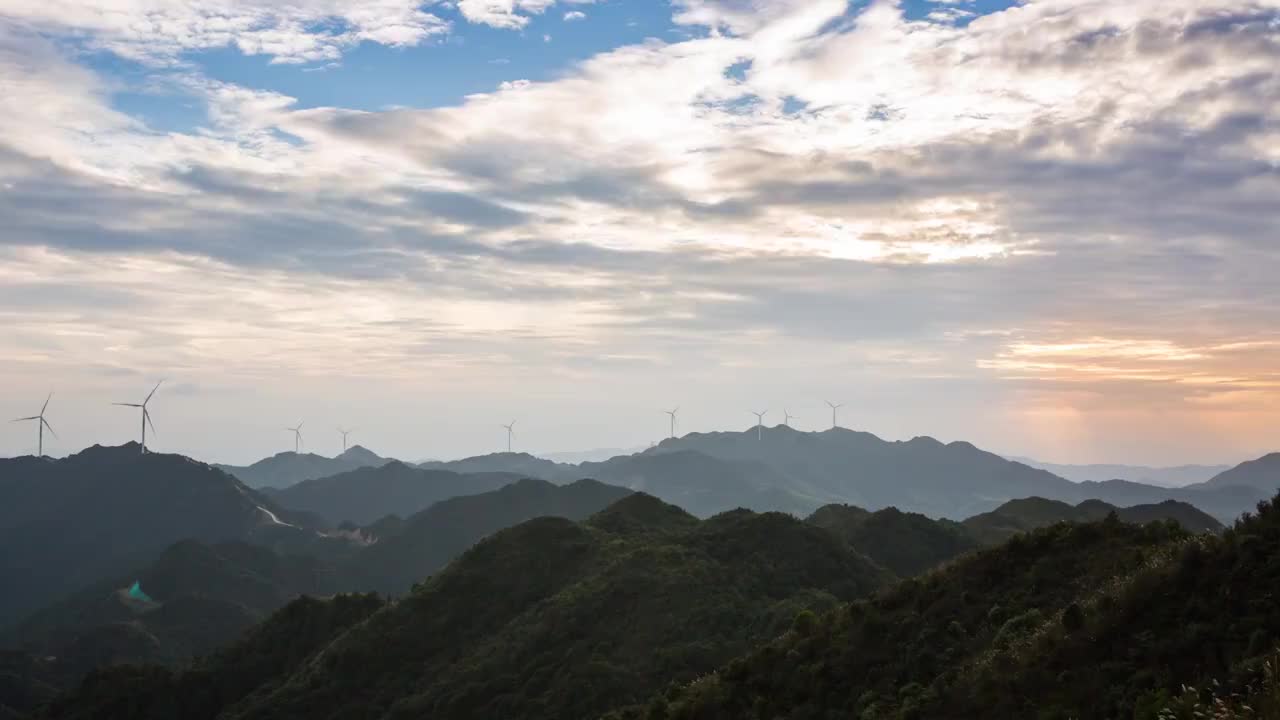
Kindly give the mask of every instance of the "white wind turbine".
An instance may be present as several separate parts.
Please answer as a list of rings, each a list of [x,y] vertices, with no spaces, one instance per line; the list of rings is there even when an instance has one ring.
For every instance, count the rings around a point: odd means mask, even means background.
[[[757,427],[757,439],[762,441],[763,417],[769,411],[767,410],[758,412],[752,411],[752,414],[756,415],[758,420]]]
[[[663,411],[670,416],[670,436],[673,440],[676,436],[676,430],[677,414],[680,408],[677,406],[674,410]]]
[[[147,452],[146,441],[146,433],[148,425],[150,424],[153,434],[157,432],[151,420],[147,406],[163,381],[162,379],[146,397],[142,403],[113,403],[113,405],[140,408],[141,410],[141,453]]]
[[[43,430],[47,427],[56,439],[57,437],[51,426],[45,418],[44,415],[50,401],[53,393],[50,392],[40,412],[37,416],[26,417],[13,420],[13,422],[30,421],[37,421],[38,431],[38,457],[43,457]]]
[[[345,430],[340,427],[336,430],[342,435],[343,441],[343,452],[345,453],[348,448],[348,437],[354,430]]]
[[[512,420],[510,424],[502,425],[507,431],[507,451],[508,453],[512,452],[512,442],[513,430],[516,420]]]
[[[832,410],[832,425],[833,429],[838,427],[837,418],[837,410],[843,406],[843,404],[835,404],[827,400],[826,403]]]
[[[797,417],[789,413],[789,411],[784,408],[784,425],[791,428],[790,420]]]
[[[304,425],[304,421],[300,421],[296,427],[286,427],[285,430],[293,432],[295,435],[295,454],[299,454],[303,439],[302,436],[301,429]]]

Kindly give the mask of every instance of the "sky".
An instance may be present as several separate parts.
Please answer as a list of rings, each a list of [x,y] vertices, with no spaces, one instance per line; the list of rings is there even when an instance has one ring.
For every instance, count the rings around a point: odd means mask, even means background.
[[[1280,447],[1280,0],[869,0],[367,0],[5,0],[0,18],[0,413],[34,415],[51,391],[49,454],[135,438],[137,411],[110,402],[139,402],[156,383],[154,449],[237,463],[293,448],[288,427],[302,421],[306,449],[331,455],[341,448],[336,426],[356,427],[352,441],[403,459],[448,458],[501,450],[513,419],[517,451],[643,446],[667,434],[667,410],[679,406],[680,432],[750,428],[757,410],[806,430],[830,426],[829,401],[841,404],[839,424],[899,440],[923,434],[1054,462],[1234,463]],[[35,423],[8,423],[0,433],[0,455],[35,451]]]

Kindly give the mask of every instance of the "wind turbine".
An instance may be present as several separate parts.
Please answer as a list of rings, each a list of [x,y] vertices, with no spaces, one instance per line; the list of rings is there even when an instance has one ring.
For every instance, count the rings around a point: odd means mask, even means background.
[[[826,403],[832,410],[832,425],[833,429],[838,427],[837,418],[837,410],[843,406],[843,404],[835,404],[827,400]]]
[[[348,436],[354,431],[350,430],[345,430],[340,427],[336,429],[343,436],[343,452],[345,453],[348,448]]]
[[[295,435],[295,454],[299,454],[302,441],[301,429],[304,425],[304,421],[300,421],[297,426],[292,428],[286,427],[285,430],[293,432]]]
[[[680,408],[676,406],[675,410],[663,411],[670,416],[670,436],[673,440],[676,436],[675,431],[677,416],[677,414]]]
[[[146,434],[147,426],[150,424],[153,434],[157,432],[151,420],[147,406],[163,381],[162,379],[146,397],[141,404],[131,403],[113,403],[113,405],[139,408],[141,409],[141,452],[146,453]]]
[[[790,428],[790,419],[797,417],[790,414],[789,411],[784,408],[784,425]]]
[[[752,414],[756,415],[758,419],[757,429],[758,433],[758,441],[762,439],[763,417],[769,411],[767,410],[758,412],[752,411]]]
[[[38,430],[38,457],[43,457],[43,430],[47,427],[56,439],[57,437],[51,426],[45,418],[44,414],[51,399],[53,393],[50,392],[40,412],[37,416],[26,417],[13,420],[13,422],[28,421],[37,420]]]
[[[507,431],[508,438],[507,447],[507,451],[508,453],[512,452],[512,442],[513,430],[516,420],[512,420],[511,424],[502,425]]]

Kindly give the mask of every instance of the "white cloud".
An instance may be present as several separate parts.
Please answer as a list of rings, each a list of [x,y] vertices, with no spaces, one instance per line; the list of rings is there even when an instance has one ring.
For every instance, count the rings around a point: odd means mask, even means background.
[[[563,17],[563,21],[572,21],[583,20],[586,18],[586,14],[582,11],[572,11],[566,12]]]
[[[78,0],[11,0],[0,7],[0,17],[21,26],[44,32],[82,37],[91,48],[111,51],[127,58],[157,64],[173,63],[185,52],[233,46],[245,53],[271,56],[274,62],[294,63],[336,59],[349,47],[365,41],[392,46],[411,46],[448,31],[448,22],[422,9],[419,0],[374,0],[370,2],[348,3],[335,0],[194,0],[105,0],[101,3]]]
[[[885,362],[874,371],[890,378],[946,377],[1007,386],[1073,404],[1089,393],[1170,403],[1246,393],[1259,408],[1279,397],[1274,371],[1219,348],[1266,336],[1280,304],[1276,286],[1280,137],[1270,119],[1280,116],[1280,3],[1189,0],[1161,3],[1035,0],[964,25],[905,20],[898,6],[883,1],[847,18],[844,2],[765,3],[689,0],[678,5],[678,20],[714,30],[679,44],[651,41],[596,56],[547,83],[512,80],[451,107],[373,112],[297,107],[289,97],[181,73],[166,76],[208,107],[199,131],[163,134],[110,107],[112,84],[32,35],[0,35],[0,91],[16,111],[0,115],[0,214],[10,218],[0,291],[48,283],[114,299],[128,290],[101,270],[146,267],[146,323],[111,302],[42,309],[9,303],[0,354],[11,362],[88,364],[97,333],[137,327],[121,344],[122,365],[164,347],[168,363],[194,374],[205,363],[255,371],[282,362],[303,374],[335,372],[358,337],[360,370],[394,372],[469,359],[499,375],[515,364],[547,377],[611,377],[602,357],[643,359],[693,378],[702,367],[764,368],[777,377],[836,375],[870,358],[928,357],[929,363]],[[374,42],[413,43],[413,8],[396,4],[368,16],[315,2],[255,10],[283,35],[254,30],[255,49],[287,61],[339,52],[363,32]],[[87,44],[170,62],[183,48],[231,43],[207,6],[165,6],[175,19],[133,30],[138,20],[90,19],[10,3],[1,11],[43,29],[79,27]],[[458,7],[473,21],[518,28],[551,3],[490,2]],[[239,317],[251,342],[210,359]],[[806,348],[801,359],[776,359],[762,350],[794,341]],[[349,315],[333,299],[353,287],[366,299]],[[805,364],[829,351],[844,362],[816,370]],[[345,18],[319,33],[302,18]],[[973,333],[990,326],[1019,328],[1008,338]]]
[[[548,8],[555,4],[555,0],[458,0],[457,7],[468,21],[488,25],[499,28],[516,29],[522,28],[528,24],[531,15],[541,14]]]

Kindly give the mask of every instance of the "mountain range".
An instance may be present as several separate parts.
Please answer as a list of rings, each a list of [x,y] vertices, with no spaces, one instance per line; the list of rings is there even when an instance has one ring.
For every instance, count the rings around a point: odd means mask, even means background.
[[[597,717],[621,701],[640,700],[673,680],[688,681],[786,629],[800,610],[825,610],[884,587],[893,577],[826,531],[778,513],[731,512],[701,521],[648,495],[632,494],[579,524],[563,518],[536,518],[488,537],[406,597],[332,637],[323,650],[288,671],[263,679],[257,688],[226,703],[218,718],[361,718],[408,717],[568,719]],[[183,705],[169,693],[174,679],[134,687],[138,718],[159,717]],[[63,718],[102,716],[103,701],[92,689],[96,680],[56,710]]]
[[[629,456],[571,466],[512,452],[417,468],[391,460],[260,492],[219,469],[178,456],[142,453],[137,445],[91,449],[62,460],[28,458],[0,461],[0,573],[21,580],[3,593],[0,650],[0,718],[32,711],[97,667],[48,717],[109,717],[121,707],[144,708],[154,717],[600,717],[705,717],[816,716],[916,717],[983,716],[984,702],[1010,718],[1027,714],[994,689],[1007,678],[1025,698],[1047,677],[1019,671],[1026,657],[1049,668],[1075,666],[1064,652],[1122,665],[1130,660],[1072,636],[1081,626],[1125,633],[1141,593],[1183,594],[1191,606],[1162,605],[1148,632],[1197,632],[1221,657],[1127,682],[1102,705],[1092,704],[1097,679],[1067,677],[1052,694],[1062,717],[1144,717],[1176,700],[1177,683],[1217,680],[1230,687],[1278,641],[1264,606],[1275,513],[1268,503],[1280,455],[1263,457],[1186,488],[1162,488],[1121,480],[1076,483],[972,447],[922,438],[897,443],[846,430],[804,433],[783,428],[686,436]],[[777,644],[821,673],[811,702],[766,655]],[[815,637],[837,638],[887,665],[883,674],[843,657],[808,655]],[[1231,599],[1190,580],[1188,552],[1228,566],[1207,574]],[[1123,639],[1155,654],[1196,647],[1141,634]],[[743,688],[770,687],[768,700],[739,705]],[[838,619],[847,606],[881,620]],[[1221,522],[1257,506],[1261,510],[1224,530]],[[842,685],[831,678],[844,673],[866,678]],[[891,637],[909,660],[895,659]]]
[[[17,647],[40,661],[42,683],[52,688],[67,687],[92,667],[144,662],[175,666],[200,653],[214,651],[233,640],[264,615],[302,594],[377,589],[400,595],[421,584],[479,539],[534,517],[591,518],[590,526],[625,536],[692,530],[700,521],[680,509],[645,495],[587,480],[561,486],[538,480],[523,480],[495,491],[445,500],[413,516],[377,542],[342,559],[280,555],[267,548],[234,543],[211,546],[188,540],[168,548],[150,565],[88,587],[42,610],[0,637],[0,646]],[[836,504],[819,509],[805,524],[825,531],[884,570],[884,576],[909,577],[1022,530],[1062,521],[1101,517],[1112,511],[1138,522],[1173,518],[1194,531],[1222,529],[1209,516],[1175,502],[1149,508],[1116,509],[1094,501],[1077,507],[1035,498],[1008,503],[994,512],[959,523],[886,508],[875,512]],[[146,591],[143,600],[132,596],[130,586]],[[741,509],[727,515],[751,515]]]
[[[604,462],[564,465],[521,454],[503,453],[430,466],[459,472],[516,472],[558,482],[587,477],[651,493],[703,517],[738,506],[806,514],[828,503],[846,503],[869,509],[892,508],[958,520],[990,510],[1011,499],[1037,496],[1075,504],[1094,498],[1120,507],[1173,500],[1190,503],[1227,523],[1271,494],[1264,484],[1238,484],[1219,480],[1183,488],[1167,488],[1121,480],[1078,483],[983,450],[965,442],[942,443],[926,436],[906,441],[885,441],[871,434],[836,428],[820,432],[802,432],[783,426],[736,432],[696,433],[666,440],[636,455],[617,457]]]
[[[1074,477],[1070,480],[1032,465],[1006,459],[963,442],[942,443],[926,436],[906,441],[886,441],[868,433],[836,428],[820,432],[802,432],[783,426],[736,432],[695,433],[666,440],[646,450],[601,461],[572,464],[511,452],[419,464],[418,468],[468,475],[506,474],[564,484],[584,477],[650,493],[703,518],[738,506],[806,515],[825,504],[842,503],[873,509],[896,507],[904,511],[959,520],[992,509],[1010,499],[1038,496],[1075,504],[1092,498],[1124,507],[1173,500],[1193,504],[1227,523],[1265,498],[1279,485],[1271,465],[1257,460],[1259,467],[1218,471],[1219,467],[1143,468],[1132,466],[1056,466]],[[404,495],[412,486],[401,484],[399,493],[372,490],[362,499],[326,499],[316,485],[296,491],[295,509],[321,509],[330,524],[348,520],[359,524],[384,511],[404,515],[422,507],[423,500]],[[230,468],[251,484],[272,478],[307,477],[316,481],[327,468],[338,474],[381,466],[392,462],[358,447],[334,459],[283,453],[244,469]],[[1168,486],[1202,478],[1181,488],[1137,482],[1112,475],[1148,478]],[[336,510],[354,503],[366,509]],[[287,495],[275,494],[276,499],[289,506]],[[380,476],[361,474],[372,482]],[[425,489],[421,498],[435,497]]]
[[[726,682],[772,656],[759,648],[828,635],[847,611],[885,619],[875,634],[830,651],[836,659],[884,669],[844,678],[822,673],[810,679],[821,692],[841,682],[863,682],[873,695],[823,701],[843,710],[851,701],[872,709],[896,674],[922,678],[949,658],[1009,645],[1079,594],[1150,567],[1149,560],[1192,542],[1213,546],[1218,541],[1161,521],[1140,526],[1119,521],[1120,508],[1091,523],[1059,523],[1056,513],[1090,517],[1103,509],[1036,500],[1009,504],[996,512],[1005,523],[1052,524],[981,551],[973,541],[937,555],[941,570],[893,572],[862,550],[893,560],[903,544],[918,546],[965,531],[967,524],[843,506],[826,507],[804,522],[780,513],[727,512],[703,521],[641,492],[625,495],[581,522],[543,516],[494,532],[397,602],[366,604],[359,595],[293,603],[228,648],[186,670],[121,666],[100,671],[49,707],[44,717],[95,718],[127,710],[134,718],[388,718],[434,716],[454,718],[593,718],[704,717],[684,708],[708,706],[721,717],[789,717],[784,707],[808,703],[803,689],[767,699],[768,715],[733,705],[722,711],[698,694],[704,682]],[[510,494],[522,488],[569,490],[539,481],[524,481],[484,495]],[[911,688],[893,702],[914,702],[928,694]],[[1194,510],[1165,506],[1180,517],[1195,518]],[[334,623],[333,614],[359,616]],[[447,502],[475,502],[475,495]]]

